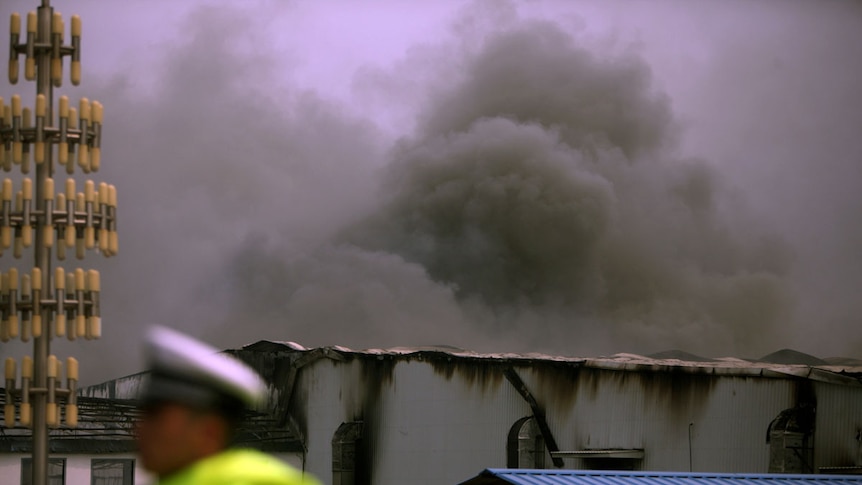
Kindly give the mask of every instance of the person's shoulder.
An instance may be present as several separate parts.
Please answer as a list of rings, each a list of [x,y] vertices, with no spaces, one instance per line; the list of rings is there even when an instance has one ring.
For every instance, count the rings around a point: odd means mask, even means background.
[[[200,464],[202,475],[206,475],[205,483],[224,485],[319,485],[319,482],[308,474],[294,468],[271,455],[250,449],[235,449],[226,451],[208,459]]]

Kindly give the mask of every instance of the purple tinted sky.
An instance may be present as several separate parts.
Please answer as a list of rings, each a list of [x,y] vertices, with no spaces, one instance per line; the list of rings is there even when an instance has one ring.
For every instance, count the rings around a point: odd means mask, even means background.
[[[822,356],[855,355],[862,336],[858,290],[862,285],[862,260],[857,255],[862,239],[862,137],[862,55],[862,5],[847,1],[608,1],[438,2],[184,1],[150,0],[115,2],[85,0],[53,3],[64,15],[81,14],[84,25],[84,81],[79,88],[64,86],[62,93],[106,100],[105,169],[95,178],[118,184],[121,202],[121,255],[105,262],[93,254],[83,263],[101,268],[105,275],[105,338],[97,343],[60,344],[60,353],[80,354],[84,372],[102,379],[138,370],[137,346],[131,344],[149,323],[171,324],[228,348],[260,339],[294,340],[307,345],[387,346],[443,343],[482,349],[574,353],[652,352],[675,347],[710,355],[759,356],[786,346]],[[422,131],[436,104],[461,82],[490,36],[523,26],[532,18],[547,20],[599,59],[639,58],[648,66],[653,89],[667,94],[677,125],[677,144],[662,150],[664,158],[701,157],[722,189],[716,212],[735,212],[731,223],[763,232],[743,230],[729,238],[777,237],[787,255],[781,271],[788,309],[780,323],[724,332],[696,327],[629,330],[635,323],[568,327],[561,308],[489,309],[459,293],[427,264],[393,248],[394,235],[378,248],[345,247],[340,231],[377,210],[379,172],[392,163],[394,143],[419,144],[432,137]],[[7,1],[0,4],[4,33],[9,12],[35,9],[35,2]],[[0,96],[32,92],[31,84],[1,84]],[[258,284],[275,287],[269,295],[234,295]],[[234,277],[242,268],[257,268],[252,276]],[[508,321],[504,332],[491,322],[496,318]],[[17,352],[23,344],[6,344],[2,351]],[[104,359],[117,363],[109,371],[99,367]],[[582,340],[582,346],[558,343],[567,339]],[[286,157],[286,166],[270,161]]]

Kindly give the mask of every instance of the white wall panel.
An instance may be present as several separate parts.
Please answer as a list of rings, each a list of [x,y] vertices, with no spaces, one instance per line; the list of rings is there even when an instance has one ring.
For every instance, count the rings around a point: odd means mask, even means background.
[[[862,387],[846,386],[824,383],[817,383],[815,387],[817,402],[817,410],[815,428],[815,454],[814,458],[816,470],[822,467],[841,467],[862,466]]]

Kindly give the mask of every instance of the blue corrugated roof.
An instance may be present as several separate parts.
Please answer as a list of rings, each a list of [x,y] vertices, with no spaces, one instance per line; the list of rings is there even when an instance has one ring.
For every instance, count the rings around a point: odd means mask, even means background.
[[[477,476],[460,485],[503,485],[507,484],[524,485],[819,485],[862,485],[862,476],[838,475],[740,474],[671,472],[632,472],[610,471],[568,470],[492,469],[486,469]]]

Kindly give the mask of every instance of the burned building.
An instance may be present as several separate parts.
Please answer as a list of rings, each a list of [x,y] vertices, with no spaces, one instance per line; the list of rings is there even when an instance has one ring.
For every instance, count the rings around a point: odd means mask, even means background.
[[[278,453],[283,458],[332,484],[458,483],[486,468],[552,468],[589,470],[682,471],[722,473],[855,473],[862,464],[862,367],[855,362],[805,361],[800,355],[784,352],[756,361],[728,358],[711,360],[677,353],[646,356],[623,354],[600,358],[576,358],[533,354],[482,354],[451,348],[400,348],[358,351],[336,346],[308,349],[294,343],[262,341],[230,352],[259,370],[269,383],[270,403],[255,414],[267,423],[246,435],[246,442]],[[120,400],[131,398],[145,374],[138,374],[84,389],[82,398]]]

